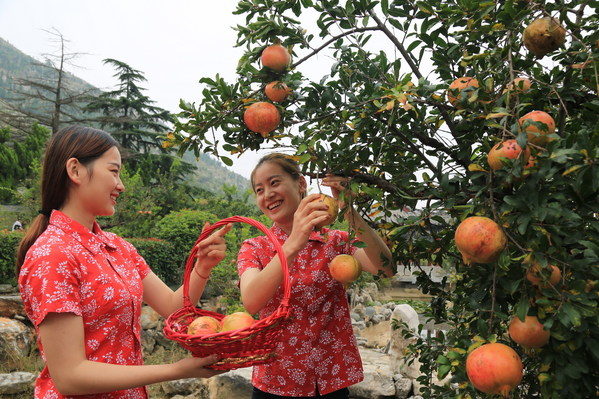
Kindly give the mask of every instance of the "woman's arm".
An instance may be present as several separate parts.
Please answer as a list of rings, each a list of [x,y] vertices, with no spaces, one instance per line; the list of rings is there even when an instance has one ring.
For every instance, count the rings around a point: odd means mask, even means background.
[[[230,230],[233,225],[227,224],[202,241],[198,244],[197,259],[194,269],[190,275],[189,290],[190,299],[193,304],[197,303],[203,292],[213,267],[217,265],[226,256],[226,243],[224,237]],[[171,289],[157,276],[153,273],[151,273],[143,279],[144,292],[143,297],[144,301],[165,318],[183,306],[183,287],[181,286],[175,292]],[[202,231],[210,226],[207,222]]]
[[[393,266],[394,266],[391,252],[383,240],[368,224],[354,208],[350,206],[344,215],[345,220],[347,220],[356,234],[356,238],[366,244],[366,248],[359,248],[354,254],[355,258],[361,263],[363,270],[376,275],[382,272],[385,277],[392,277],[394,274]],[[341,193],[346,190],[347,180],[346,178],[331,175],[324,178],[322,184],[331,188],[332,194],[339,202],[341,208],[345,205],[340,200]]]
[[[283,279],[282,265],[279,258],[276,254],[271,261],[261,270],[253,268],[247,270],[240,276],[240,287],[242,303],[249,313],[254,314],[261,310],[275,294]],[[320,194],[312,194],[303,199],[295,212],[292,231],[282,247],[288,263],[291,264],[299,251],[305,247],[312,232],[317,224],[325,221],[329,217],[326,204],[316,200]]]
[[[153,365],[118,365],[86,360],[82,317],[70,313],[49,313],[39,326],[39,332],[50,374],[55,385],[62,395],[79,395],[100,393],[132,388],[159,382],[185,378],[208,378],[223,372],[204,368],[218,360],[215,356],[203,358],[187,358],[171,364]]]

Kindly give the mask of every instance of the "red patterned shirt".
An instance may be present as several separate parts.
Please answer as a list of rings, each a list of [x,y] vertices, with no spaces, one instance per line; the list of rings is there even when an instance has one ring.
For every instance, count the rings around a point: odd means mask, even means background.
[[[29,249],[20,273],[19,286],[27,314],[37,329],[48,313],[72,313],[83,318],[86,356],[88,360],[121,365],[143,365],[140,320],[143,288],[142,279],[150,273],[149,267],[131,244],[112,233],[102,231],[96,222],[92,231],[54,209],[47,228]],[[35,383],[35,398],[45,399],[66,398],[56,390],[46,365]],[[76,398],[123,398],[136,399],[147,398],[147,390],[143,387],[102,394],[81,396]],[[38,338],[38,343],[43,358],[44,354],[42,343]]]
[[[328,269],[329,262],[339,254],[354,253],[357,248],[353,246],[347,247],[348,233],[337,230],[322,229],[324,234],[313,232],[307,244],[296,256],[293,263],[289,265],[291,289],[290,298],[290,316],[292,321],[287,323],[277,347],[278,358],[270,364],[254,366],[252,383],[256,388],[269,393],[282,396],[315,396],[317,387],[320,394],[326,394],[350,386],[363,380],[362,362],[352,327],[346,291],[342,284],[332,278]],[[276,254],[274,247],[267,237],[261,236],[247,240],[243,243],[238,256],[238,271],[240,276],[249,268],[264,268]],[[260,312],[261,318],[265,318],[277,309],[283,296],[283,285]],[[271,230],[280,242],[284,243],[289,236],[275,224]]]

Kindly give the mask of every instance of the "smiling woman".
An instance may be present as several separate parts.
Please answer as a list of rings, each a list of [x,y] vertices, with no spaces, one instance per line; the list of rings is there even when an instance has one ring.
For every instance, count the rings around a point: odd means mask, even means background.
[[[120,177],[121,158],[116,141],[107,132],[89,127],[73,126],[59,130],[52,138],[47,147],[42,170],[42,200],[40,213],[22,240],[18,249],[19,287],[27,315],[35,326],[46,365],[36,381],[35,397],[61,397],[73,395],[93,395],[98,398],[147,398],[147,384],[183,378],[206,378],[220,373],[204,368],[217,360],[216,356],[184,359],[171,364],[143,366],[141,339],[141,308],[143,300],[165,318],[183,305],[182,287],[174,292],[156,276],[131,244],[114,234],[102,231],[96,220],[97,216],[112,215],[120,193],[125,189]],[[197,257],[189,288],[189,299],[195,302],[199,300],[213,267],[224,258],[226,249],[224,238],[231,226],[225,225],[197,245]]]

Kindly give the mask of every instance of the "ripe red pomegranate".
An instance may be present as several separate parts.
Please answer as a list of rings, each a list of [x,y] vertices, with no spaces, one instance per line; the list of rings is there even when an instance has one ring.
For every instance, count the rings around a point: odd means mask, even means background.
[[[565,41],[566,31],[555,18],[548,17],[544,17],[535,20],[525,28],[523,36],[523,41],[526,48],[538,57],[542,57],[547,54],[559,48]]]
[[[290,64],[291,58],[289,51],[284,47],[280,44],[274,44],[267,47],[263,50],[261,57],[261,62],[264,67],[267,67],[279,73],[285,71],[289,64]]]
[[[547,112],[537,110],[536,111],[532,111],[526,114],[519,119],[519,126],[527,133],[529,142],[540,146],[546,145],[550,140],[547,135],[554,133],[556,125],[554,120]],[[539,127],[535,122],[539,123]]]
[[[264,137],[266,137],[280,124],[280,114],[276,106],[267,102],[258,102],[249,106],[244,113],[244,121],[249,130],[260,134]]]
[[[479,390],[488,394],[498,394],[505,398],[509,397],[509,392],[519,384],[523,375],[523,367],[521,359],[513,349],[506,345],[499,343],[490,343],[481,346],[472,351],[468,356],[466,360],[466,372],[471,383]]]
[[[285,83],[278,81],[272,81],[266,85],[264,90],[265,94],[271,101],[278,102],[282,102],[290,95],[292,91]]]
[[[548,343],[550,336],[550,331],[544,329],[543,323],[542,325],[536,316],[530,316],[526,315],[524,321],[520,320],[517,316],[511,320],[508,330],[509,334],[513,341],[526,348],[539,348]]]
[[[499,225],[490,218],[479,216],[471,216],[462,221],[456,230],[455,235],[455,242],[458,249],[462,255],[464,263],[469,266],[472,263],[491,263],[497,259],[507,243],[506,237]]]
[[[461,99],[461,91],[471,86],[474,89],[480,87],[477,79],[470,77],[462,77],[453,81],[449,86],[447,92],[447,97],[449,102],[455,107],[460,108],[460,104],[459,103]],[[468,97],[472,96],[472,92],[468,92]]]
[[[530,156],[530,151],[528,147],[526,148],[524,152],[515,139],[510,139],[502,142],[498,143],[489,151],[488,156],[488,162],[490,166],[493,170],[497,170],[503,168],[504,165],[500,158],[516,159],[522,154],[523,163],[526,165]]]

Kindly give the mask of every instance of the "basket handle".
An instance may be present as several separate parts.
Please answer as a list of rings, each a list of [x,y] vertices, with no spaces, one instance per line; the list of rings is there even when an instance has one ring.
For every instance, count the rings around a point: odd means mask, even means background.
[[[184,276],[183,285],[183,306],[188,307],[193,306],[189,297],[189,287],[191,274],[195,265],[197,251],[197,244],[208,237],[215,230],[229,223],[239,222],[249,224],[257,228],[267,236],[273,244],[281,262],[283,274],[284,294],[283,298],[281,302],[281,306],[288,306],[290,294],[289,272],[287,259],[281,245],[278,240],[270,230],[260,222],[251,218],[239,216],[232,216],[218,221],[202,232],[194,245],[187,260]]]

